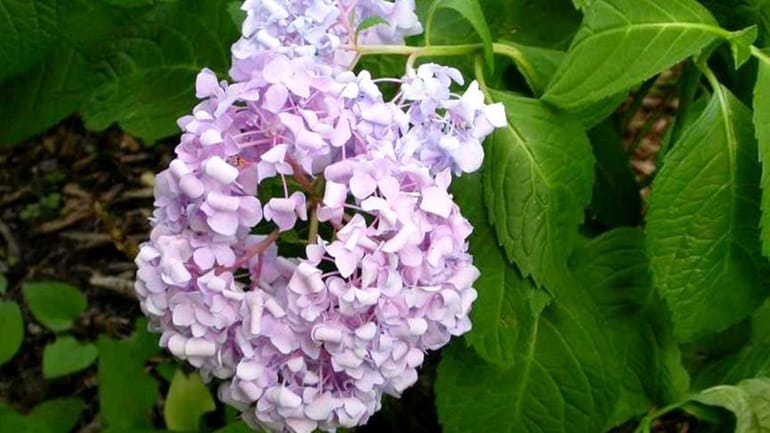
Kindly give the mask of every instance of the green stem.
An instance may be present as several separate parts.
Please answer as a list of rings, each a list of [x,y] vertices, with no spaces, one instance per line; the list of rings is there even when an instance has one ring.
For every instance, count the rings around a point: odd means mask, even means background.
[[[383,45],[362,45],[349,48],[356,51],[362,55],[400,55],[420,57],[431,56],[455,56],[472,54],[478,52],[484,46],[481,44],[464,44],[460,45],[443,45],[421,46]]]
[[[732,117],[728,95],[716,76],[708,66],[704,60],[702,63],[695,62],[711,86],[715,96],[719,99],[721,114],[725,124],[725,128],[727,143],[728,155],[731,167],[735,168],[737,153],[736,145],[738,142],[735,127],[731,119]],[[731,182],[728,184],[732,186],[733,192],[737,198],[736,185],[735,170],[731,170]]]
[[[694,101],[697,93],[701,88],[701,80],[702,74],[697,66],[693,61],[687,61],[684,66],[681,77],[679,81],[679,106],[676,118],[672,128],[668,146],[662,147],[659,153],[659,159],[666,154],[671,143],[677,142],[684,127],[683,116],[687,113]],[[659,160],[659,167],[662,165]],[[666,145],[665,140],[662,144]]]
[[[319,223],[317,215],[317,206],[314,206],[311,210],[309,225],[308,240],[308,244],[315,244],[317,241]]]
[[[770,64],[770,57],[761,50],[755,46],[753,44],[750,48],[751,52],[752,55],[756,58],[768,64]]]
[[[704,62],[702,63],[697,63],[697,65],[703,75],[709,83],[713,91],[719,95],[720,99],[724,99],[721,94],[722,94],[722,88],[721,84],[716,76],[707,64]],[[724,106],[727,106],[726,101],[722,101]]]
[[[484,45],[480,43],[474,43],[472,44],[448,45],[411,46],[401,45],[370,45],[346,46],[345,48],[356,51],[361,55],[400,55],[418,57],[424,57],[433,56],[438,57],[468,55],[477,53],[483,50]],[[493,53],[510,58],[523,67],[529,75],[534,75],[535,71],[533,67],[528,61],[521,51],[514,46],[502,43],[493,43]]]
[[[532,65],[520,50],[514,46],[501,43],[493,43],[493,53],[507,57],[514,61],[522,69],[528,80],[533,81],[537,74],[534,67]]]
[[[484,69],[484,64],[482,56],[476,56],[474,63],[474,71],[480,88],[484,94],[487,103],[493,103],[493,99],[489,91],[485,80]]]

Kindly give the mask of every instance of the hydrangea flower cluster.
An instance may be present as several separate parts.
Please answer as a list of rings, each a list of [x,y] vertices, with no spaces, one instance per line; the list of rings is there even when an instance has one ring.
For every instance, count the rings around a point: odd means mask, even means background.
[[[249,80],[252,74],[260,69],[277,53],[293,58],[302,58],[334,67],[339,70],[349,70],[357,56],[353,46],[357,44],[403,44],[405,37],[420,34],[422,27],[414,11],[414,0],[396,0],[392,2],[380,0],[246,0],[241,8],[248,13],[242,28],[242,38],[232,46],[233,66],[230,73],[233,80]],[[379,25],[357,32],[358,28],[366,19],[373,17],[381,18],[386,25]]]
[[[233,46],[233,83],[218,80],[212,71],[202,70],[195,85],[200,104],[178,122],[184,133],[169,168],[157,175],[151,237],[138,252],[136,291],[153,328],[161,333],[161,345],[199,369],[204,376],[222,379],[219,398],[239,408],[251,425],[300,433],[361,425],[379,408],[383,393],[396,396],[415,382],[426,351],[439,348],[470,329],[469,312],[477,293],[472,286],[478,275],[466,246],[472,228],[448,193],[452,175],[477,170],[483,158],[482,139],[506,122],[502,105],[486,105],[476,82],[462,95],[451,93],[452,84],[464,82],[458,71],[430,63],[406,71],[398,96],[387,102],[368,72],[353,73],[340,59],[354,40],[396,43],[421,30],[410,0],[246,0],[242,39]],[[283,253],[279,240],[291,233],[308,238],[300,256]],[[383,16],[389,23],[355,34],[354,25],[370,16]]]

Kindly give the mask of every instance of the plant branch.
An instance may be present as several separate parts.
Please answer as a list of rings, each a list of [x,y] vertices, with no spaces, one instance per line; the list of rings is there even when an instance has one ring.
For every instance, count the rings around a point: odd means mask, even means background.
[[[312,244],[316,243],[318,234],[319,223],[317,215],[317,203],[311,210],[309,224],[308,239],[307,237],[308,243]]]
[[[221,268],[217,274],[219,274],[224,271],[229,271],[231,272],[239,268],[248,262],[251,258],[264,252],[268,248],[279,238],[280,234],[279,230],[276,229],[265,238],[252,248],[246,252],[243,256],[232,265],[226,268]]]
[[[421,46],[391,45],[369,45],[349,46],[344,48],[357,51],[360,55],[401,55],[418,57],[433,56],[453,56],[473,54],[479,51],[483,48],[483,44],[462,44],[460,45],[443,45]]]
[[[770,64],[770,56],[769,56],[760,49],[753,45],[750,48],[752,56],[765,63]]]

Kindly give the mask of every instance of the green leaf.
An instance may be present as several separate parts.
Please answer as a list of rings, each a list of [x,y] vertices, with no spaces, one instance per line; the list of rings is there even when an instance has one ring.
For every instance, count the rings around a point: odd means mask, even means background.
[[[0,64],[0,80],[11,75],[21,72],[33,66],[43,58],[55,39],[58,26],[57,18],[61,8],[66,8],[66,3],[58,0],[38,0],[34,1],[22,0],[0,0],[0,30],[0,56],[3,60]]]
[[[106,428],[118,430],[139,429],[150,429],[152,425],[150,416],[158,394],[158,385],[153,378],[144,371],[145,363],[150,357],[159,352],[157,336],[148,333],[146,329],[147,324],[146,320],[138,320],[135,333],[129,340],[117,341],[101,335],[98,342],[99,356],[98,370],[99,388],[99,398],[102,421]]]
[[[0,91],[12,104],[4,104],[0,106],[0,116],[7,120],[0,127],[0,145],[17,143],[31,135],[44,130],[75,111],[84,97],[84,93],[88,90],[88,62],[80,51],[72,48],[65,43],[59,43],[42,63],[24,74],[12,77],[0,84]]]
[[[620,357],[624,371],[621,377],[621,388],[614,415],[608,427],[616,426],[644,412],[646,408],[654,406],[660,407],[678,401],[689,388],[689,376],[682,364],[681,353],[672,332],[672,326],[667,311],[651,285],[648,260],[645,253],[644,236],[640,229],[620,228],[605,233],[589,242],[575,252],[572,266],[577,282],[587,288],[608,323],[607,330]]]
[[[5,302],[0,302],[0,366],[14,357],[20,348],[24,335],[24,325],[20,308],[15,302],[9,301]]]
[[[171,383],[166,399],[163,413],[167,428],[173,431],[194,431],[198,430],[200,418],[205,414],[214,410],[216,405],[208,389],[202,382],[199,375],[194,373],[187,377],[179,368]]]
[[[79,289],[68,284],[52,281],[23,282],[22,288],[25,300],[35,319],[53,331],[63,331],[71,328],[74,321],[86,309],[86,299]]]
[[[494,70],[494,58],[492,45],[493,39],[482,8],[478,0],[435,0],[432,4],[427,17],[425,28],[426,43],[434,40],[436,26],[435,22],[442,22],[446,17],[439,12],[446,11],[453,11],[457,13],[471,25],[480,39],[484,46],[483,49],[485,60],[490,70]],[[445,27],[442,32],[446,37],[452,34],[451,28]],[[467,42],[467,39],[462,42]]]
[[[549,288],[557,286],[566,271],[566,263],[577,233],[577,227],[583,220],[585,206],[590,202],[593,179],[593,160],[588,139],[581,126],[569,116],[556,112],[537,100],[515,96],[503,92],[491,91],[492,99],[505,105],[509,123],[507,128],[497,130],[486,143],[486,160],[483,177],[485,202],[499,242],[506,251],[508,259],[516,263],[525,277],[531,275],[536,282]]]
[[[653,183],[647,225],[649,238],[648,247],[655,284],[672,313],[676,334],[682,341],[690,341],[707,333],[724,329],[744,318],[756,308],[768,294],[768,280],[770,270],[760,252],[759,231],[759,172],[750,111],[725,88],[719,87],[702,115],[687,129],[665,158],[665,164]]]
[[[29,414],[28,417],[40,424],[47,426],[51,433],[68,433],[77,425],[86,404],[80,398],[72,397],[65,397],[52,400],[45,401],[35,406]]]
[[[461,176],[453,181],[453,194],[464,215],[475,228],[470,238],[470,252],[474,258],[474,264],[480,269],[480,276],[474,285],[479,295],[471,310],[472,329],[464,337],[484,360],[502,366],[514,365],[515,345],[523,321],[531,320],[531,316],[528,312],[529,304],[535,302],[545,302],[546,298],[531,288],[531,282],[522,278],[518,271],[506,260],[504,251],[495,246],[495,234],[488,220],[482,200],[482,191],[481,174]],[[538,308],[531,306],[537,310],[542,310],[542,305]]]
[[[612,95],[577,110],[571,112],[572,116],[586,129],[590,129],[596,126],[602,121],[608,118],[617,111],[619,106],[628,98],[629,91],[625,90]]]
[[[596,162],[596,182],[594,186],[591,208],[600,222],[608,227],[629,226],[638,226],[642,216],[642,206],[639,188],[629,162],[629,158],[625,151],[622,137],[616,131],[610,122],[603,122],[589,132],[590,137]]]
[[[131,22],[135,24],[144,21],[145,9],[120,9],[118,14],[99,0],[68,0],[58,15],[58,33],[47,55],[25,72],[8,78],[0,83],[0,92],[9,103],[0,106],[0,115],[5,120],[0,126],[0,144],[13,144],[33,134],[43,131],[70,114],[76,112],[81,103],[93,89],[95,85],[91,62],[95,53],[100,53],[105,40],[112,40],[120,31],[120,23]]]
[[[387,25],[388,21],[383,18],[379,16],[370,16],[365,19],[357,26],[356,31],[356,35],[366,30],[375,26],[383,24]]]
[[[0,407],[0,426],[3,432],[36,433],[52,433],[52,431],[44,424],[38,422],[30,417],[26,417],[19,414],[9,408]]]
[[[701,392],[693,396],[690,400],[709,406],[716,406],[724,408],[732,412],[736,418],[734,433],[764,433],[770,431],[770,378],[759,378],[744,381],[735,386],[718,386]]]
[[[591,306],[587,294],[582,291],[571,299],[558,298],[543,310],[544,304],[528,302],[532,297],[526,292],[537,293],[535,286],[523,284],[513,297],[520,300],[513,305],[530,316],[517,324],[518,332],[515,341],[513,367],[501,368],[486,363],[458,341],[443,351],[435,389],[438,414],[445,433],[497,432],[502,433],[595,433],[601,431],[612,413],[618,394],[618,368],[604,322]]]
[[[56,341],[47,345],[44,349],[43,354],[43,376],[48,379],[55,378],[71,374],[82,370],[88,367],[96,360],[97,354],[97,349],[93,344],[87,343],[81,343],[71,336],[63,336],[56,339]]]
[[[158,18],[145,25],[126,28],[122,35],[104,48],[103,58],[98,64],[98,82],[94,91],[81,110],[88,128],[100,130],[106,128],[116,121],[128,132],[149,141],[177,133],[176,119],[189,111],[195,102],[194,93],[195,78],[202,68],[207,67],[217,71],[226,71],[230,63],[230,43],[237,39],[238,33],[227,10],[227,1],[188,0],[165,6],[156,14]]]
[[[574,110],[623,91],[688,57],[696,53],[713,41],[716,35],[725,36],[729,33],[719,28],[716,22],[709,12],[694,0],[672,0],[665,2],[654,0],[596,0],[585,11],[585,19],[571,46],[566,59],[548,87],[544,100],[570,110]]]
[[[8,282],[6,278],[3,274],[0,274],[0,295],[5,294],[7,290],[8,284]]]
[[[230,16],[233,23],[237,28],[241,28],[243,22],[247,16],[247,12],[241,9],[242,1],[232,1],[228,3],[227,10]]]
[[[530,46],[535,46],[562,50],[566,49],[580,24],[582,16],[572,5],[570,0],[548,0],[526,1],[496,0],[482,0],[481,4],[495,40],[503,39]]]
[[[762,250],[765,256],[770,257],[770,59],[764,59],[758,62],[759,67],[754,96],[754,118],[755,132],[758,143],[759,157],[762,167],[761,185],[762,189],[761,198],[761,207],[762,211],[760,224],[761,228]]]
[[[751,53],[750,49],[753,43],[757,40],[758,34],[758,27],[755,25],[742,30],[730,33],[728,39],[734,60],[735,69],[740,68],[745,62],[749,60]]]

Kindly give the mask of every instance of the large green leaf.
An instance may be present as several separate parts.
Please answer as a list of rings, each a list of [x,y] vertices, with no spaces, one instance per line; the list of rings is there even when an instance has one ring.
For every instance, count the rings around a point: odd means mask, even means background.
[[[229,46],[237,37],[238,33],[227,11],[227,0],[189,0],[164,6],[149,23],[125,29],[121,37],[106,46],[102,60],[98,64],[98,85],[82,109],[87,126],[93,129],[104,129],[116,121],[128,132],[149,140],[160,138],[177,132],[176,119],[189,111],[195,102],[194,89],[195,77],[202,68],[207,67],[220,72],[226,71],[230,62]]]
[[[452,11],[458,14],[470,24],[483,45],[483,51],[487,64],[490,69],[494,69],[494,63],[492,45],[493,39],[483,11],[478,0],[435,0],[432,4],[426,21],[425,32],[426,41],[432,41],[434,31],[441,21],[447,19],[442,13],[446,11]],[[440,31],[444,40],[451,40],[454,38],[448,37],[453,32],[445,27]],[[465,37],[462,41],[466,43],[470,40]]]
[[[200,376],[196,373],[187,376],[178,368],[167,393],[163,414],[167,428],[174,431],[196,431],[199,427],[200,418],[205,414],[214,410],[216,406],[209,390],[201,381]]]
[[[770,378],[759,378],[746,380],[735,386],[718,386],[704,391],[691,397],[691,400],[708,406],[716,406],[724,408],[732,412],[736,419],[734,433],[765,433],[770,431]]]
[[[48,44],[51,48],[48,55],[42,55],[29,65],[27,72],[7,77],[0,84],[0,91],[8,102],[0,108],[0,114],[5,120],[0,126],[0,144],[14,143],[47,128],[75,111],[82,111],[90,128],[101,129],[120,121],[129,132],[150,139],[172,134],[177,131],[175,120],[194,104],[194,78],[199,70],[207,66],[224,73],[229,66],[229,45],[237,38],[238,32],[228,13],[226,0],[160,1],[138,1],[70,0],[59,7],[56,17],[56,34]],[[120,3],[131,7],[114,6],[108,3]]]
[[[505,92],[491,91],[491,97],[505,105],[509,126],[496,131],[487,142],[486,149],[487,154],[483,176],[485,201],[489,211],[489,218],[495,228],[499,242],[504,248],[509,259],[517,264],[525,276],[531,275],[537,283],[553,288],[565,274],[567,258],[577,233],[577,228],[583,219],[585,206],[590,202],[593,179],[593,158],[588,138],[580,125],[570,117],[552,110],[537,100],[515,96]]]
[[[628,91],[627,89],[612,95],[586,106],[571,112],[572,115],[587,129],[595,127],[602,121],[610,117],[628,98]]]
[[[527,321],[533,320],[528,303],[545,301],[540,292],[530,289],[532,283],[521,277],[520,273],[506,260],[504,251],[495,245],[495,235],[487,217],[487,213],[483,205],[481,175],[475,174],[460,177],[453,182],[453,194],[464,215],[475,227],[470,239],[470,251],[474,258],[474,264],[479,268],[481,275],[474,285],[479,295],[471,311],[472,330],[464,336],[484,360],[502,366],[509,366],[513,364],[515,355],[515,343]]]
[[[552,81],[544,97],[546,101],[573,110],[618,93],[670,67],[685,58],[696,53],[714,40],[715,35],[726,36],[727,31],[720,29],[708,10],[693,0],[669,0],[665,2],[654,0],[595,0],[585,11],[585,19],[571,46],[566,59]]]
[[[759,306],[768,293],[769,267],[760,252],[759,229],[759,169],[750,111],[726,89],[719,86],[704,113],[683,134],[666,157],[664,166],[653,183],[648,222],[648,247],[655,284],[671,310],[677,336],[682,340],[689,341],[707,333],[724,329],[742,319]]]
[[[24,325],[20,308],[15,302],[10,301],[6,302],[0,302],[0,365],[11,359],[18,351],[21,345],[24,335]]]
[[[96,360],[97,354],[96,346],[89,343],[81,343],[70,336],[61,336],[56,341],[46,346],[43,352],[43,376],[48,379],[55,378],[71,374],[82,370],[88,367]]]
[[[9,408],[0,405],[0,427],[3,432],[36,433],[52,433],[52,431],[44,424],[36,420],[31,417],[27,417],[17,413]]]
[[[57,44],[48,57],[39,65],[24,74],[12,77],[0,84],[0,88],[6,100],[14,103],[0,105],[0,116],[6,120],[0,127],[0,145],[12,144],[49,127],[76,110],[86,91],[90,90],[88,73],[89,65],[82,52],[71,47],[65,42]]]
[[[144,371],[146,361],[159,351],[156,337],[146,331],[147,322],[139,319],[135,333],[129,340],[117,341],[101,335],[98,342],[99,356],[98,368],[99,386],[99,398],[102,422],[106,431],[116,431],[134,429],[150,429],[152,425],[150,415],[158,394],[158,385],[154,379]]]
[[[93,59],[97,54],[101,55],[105,42],[113,39],[122,32],[126,22],[137,25],[150,19],[150,15],[145,8],[117,11],[104,5],[102,0],[68,0],[57,12],[57,33],[46,56],[42,56],[24,72],[0,81],[0,92],[7,103],[0,106],[0,116],[5,120],[0,125],[0,145],[15,143],[31,135],[44,130],[70,114],[76,112],[82,102],[95,87],[95,77],[91,70]]]
[[[44,57],[56,35],[58,28],[58,15],[61,9],[66,8],[66,3],[58,0],[0,0],[0,55],[0,80],[8,76],[21,72],[33,66]]]
[[[580,24],[581,14],[572,7],[570,0],[533,0],[522,1],[500,0],[483,0],[481,3],[489,23],[494,39],[502,39],[509,40],[522,44],[557,49],[566,49]]]
[[[645,253],[644,236],[640,229],[620,228],[608,232],[592,240],[575,252],[572,267],[578,282],[587,288],[609,323],[607,330],[620,357],[624,371],[621,377],[620,395],[610,425],[614,426],[642,413],[649,407],[666,405],[678,401],[689,389],[689,376],[682,364],[680,351],[672,332],[672,326],[667,311],[651,285],[648,260]]]
[[[442,353],[435,390],[439,418],[446,433],[496,432],[501,433],[593,433],[601,431],[611,416],[618,394],[618,368],[605,323],[590,304],[590,298],[585,292],[575,293],[574,298],[558,298],[546,307],[543,302],[530,302],[529,299],[542,299],[533,285],[522,282],[513,296],[518,311],[526,312],[529,317],[517,324],[519,329],[515,338],[513,367],[501,368],[486,363],[458,340]]]
[[[754,105],[754,120],[756,136],[758,143],[759,158],[762,164],[762,175],[761,180],[762,194],[761,203],[762,215],[760,223],[761,228],[762,250],[765,255],[770,257],[770,59],[759,61],[759,70],[755,86]]]
[[[68,284],[52,281],[28,281],[23,284],[23,293],[26,302],[35,319],[53,331],[62,331],[72,328],[74,320],[86,309],[86,299],[79,289]]]

